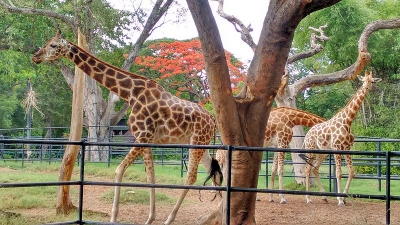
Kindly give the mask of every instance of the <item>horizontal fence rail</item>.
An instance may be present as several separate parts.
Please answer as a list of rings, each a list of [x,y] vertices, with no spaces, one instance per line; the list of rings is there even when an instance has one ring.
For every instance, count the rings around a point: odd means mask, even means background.
[[[385,194],[380,195],[350,194],[323,192],[311,192],[288,190],[274,190],[266,188],[243,188],[231,186],[231,158],[234,151],[258,151],[276,153],[274,152],[297,153],[315,153],[334,154],[338,151],[328,150],[283,149],[273,148],[260,148],[240,146],[212,145],[189,145],[167,144],[151,144],[129,143],[100,142],[54,140],[0,139],[0,146],[19,145],[51,145],[55,146],[78,145],[83,149],[79,157],[78,162],[85,162],[85,152],[86,148],[91,146],[124,147],[150,147],[158,149],[181,149],[182,162],[184,161],[183,152],[194,148],[199,149],[223,150],[227,152],[228,161],[226,182],[226,186],[215,187],[178,185],[155,184],[102,182],[86,181],[84,175],[85,163],[79,163],[80,173],[80,181],[59,182],[17,183],[6,183],[0,184],[0,188],[28,187],[43,186],[77,185],[80,189],[79,197],[78,220],[74,221],[51,224],[111,224],[100,222],[83,220],[82,212],[83,196],[83,187],[87,185],[112,186],[137,187],[149,187],[179,189],[212,190],[225,191],[227,196],[226,207],[226,214],[230,216],[230,196],[232,192],[245,192],[276,193],[303,195],[329,196],[340,197],[349,197],[386,200],[386,224],[390,224],[390,203],[394,200],[400,200],[400,196],[391,196],[390,180],[399,180],[399,176],[391,176],[391,166],[399,164],[400,158],[400,152],[396,151],[340,151],[340,155],[371,156],[380,163],[380,166],[386,166],[385,174],[380,174],[374,179],[383,180],[386,182]],[[363,141],[369,142],[377,142],[377,139],[363,139]],[[386,140],[378,139],[382,142],[396,142],[400,140]],[[6,159],[4,159],[4,149],[0,148],[1,153],[3,156],[2,160],[6,163]],[[266,164],[271,163],[268,158],[265,161]],[[229,219],[227,215],[226,223],[229,224]]]

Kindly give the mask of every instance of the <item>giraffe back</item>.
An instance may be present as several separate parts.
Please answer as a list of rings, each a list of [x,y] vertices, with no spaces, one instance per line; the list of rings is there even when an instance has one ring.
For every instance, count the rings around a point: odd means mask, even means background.
[[[317,115],[301,110],[293,108],[285,107],[279,107],[273,109],[270,114],[268,121],[266,130],[264,143],[264,147],[272,146],[276,146],[280,148],[286,148],[289,144],[292,138],[293,134],[292,128],[297,125],[301,125],[310,127],[323,122],[327,120]]]
[[[214,119],[210,113],[198,104],[183,100],[169,93],[159,89],[147,89],[143,93],[136,98],[136,101],[131,101],[132,105],[132,109],[128,123],[134,136],[142,143],[168,143],[185,144],[189,143],[194,144],[209,144],[214,135],[215,129],[215,124]]]

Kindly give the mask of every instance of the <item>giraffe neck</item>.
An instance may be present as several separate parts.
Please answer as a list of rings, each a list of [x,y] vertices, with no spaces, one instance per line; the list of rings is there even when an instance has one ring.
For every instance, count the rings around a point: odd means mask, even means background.
[[[69,50],[64,56],[69,59],[78,67],[100,84],[116,94],[121,98],[131,104],[145,89],[154,88],[164,91],[162,87],[154,81],[145,77],[122,70],[112,65],[97,58],[85,50],[74,44],[69,42],[70,45]]]
[[[368,93],[371,86],[371,82],[366,82],[368,83],[364,83],[362,87],[360,87],[350,100],[348,102],[344,108],[338,113],[333,117],[337,120],[342,120],[342,123],[345,123],[351,125],[352,122],[356,116],[358,111],[361,106],[362,103],[365,98],[367,93]]]

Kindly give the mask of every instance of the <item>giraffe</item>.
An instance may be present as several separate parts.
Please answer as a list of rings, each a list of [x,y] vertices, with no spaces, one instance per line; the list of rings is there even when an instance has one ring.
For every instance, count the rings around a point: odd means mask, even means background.
[[[325,122],[315,125],[307,133],[303,145],[303,149],[319,149],[321,150],[328,149],[340,151],[341,150],[349,150],[354,141],[354,136],[351,132],[351,125],[366,95],[369,91],[373,83],[378,83],[381,79],[372,77],[372,72],[369,73],[365,72],[365,77],[359,77],[363,84],[343,108],[330,119]],[[320,192],[325,192],[320,180],[319,173],[319,168],[328,155],[329,154],[319,154],[307,153],[305,157],[304,157],[307,163],[305,168],[306,176],[306,191],[309,191],[310,181],[311,170],[315,176],[320,190]],[[348,168],[349,174],[343,193],[347,193],[348,192],[351,181],[355,175],[351,155],[345,155],[345,160]],[[341,166],[341,154],[334,154],[336,170],[337,188],[337,192],[340,193],[340,183],[342,175]],[[344,206],[344,197],[337,197],[339,206]],[[311,199],[309,195],[306,195],[307,203],[312,203]],[[327,202],[325,195],[322,199]]]
[[[263,147],[275,146],[278,148],[287,148],[292,139],[293,133],[292,129],[294,126],[301,125],[311,127],[322,122],[326,121],[325,119],[316,115],[302,110],[286,107],[280,107],[271,110],[267,124],[264,143]],[[285,152],[275,152],[274,157],[271,174],[270,183],[270,188],[274,190],[274,184],[276,172],[278,172],[279,182],[279,190],[283,190],[283,178],[284,160]],[[284,195],[280,193],[279,195],[281,199],[280,203],[285,205],[286,201]],[[274,203],[273,197],[273,193],[270,193],[270,197],[269,201]]]
[[[293,133],[292,128],[297,125],[301,125],[311,127],[316,124],[321,123],[325,121],[325,119],[314,114],[301,110],[293,108],[285,107],[278,107],[271,110],[268,120],[266,128],[265,137],[263,146],[266,147],[275,146],[278,148],[287,148],[292,139]],[[271,189],[274,189],[275,176],[278,171],[279,183],[279,190],[283,190],[283,178],[284,160],[285,152],[275,152],[274,157],[272,168],[270,184]],[[218,150],[216,154],[216,158],[222,166],[224,161],[226,152],[223,150]],[[281,199],[280,203],[285,205],[286,201],[283,194],[279,194]],[[274,202],[272,193],[270,193],[270,197],[269,201]]]
[[[48,40],[44,47],[37,51],[32,58],[33,62],[37,64],[46,61],[51,61],[63,57],[69,59],[88,75],[100,84],[116,94],[122,99],[129,103],[132,109],[128,121],[128,125],[132,133],[136,138],[137,143],[169,143],[201,145],[209,145],[215,131],[215,122],[211,114],[199,105],[179,98],[166,91],[163,87],[151,79],[119,69],[97,58],[88,52],[63,38],[59,30],[55,37]],[[133,147],[115,170],[115,182],[120,183],[127,168],[141,154],[146,168],[147,183],[155,184],[155,175],[151,148],[145,147]],[[200,161],[210,174],[212,161],[208,149],[190,149],[189,154],[189,161],[185,185],[193,185],[197,178],[197,170]],[[120,186],[116,186],[114,192],[114,198],[110,222],[116,222],[119,209]],[[184,189],[165,223],[170,225],[174,220],[181,204],[189,189]],[[146,224],[151,224],[155,219],[155,188],[150,188],[150,207],[149,214]]]

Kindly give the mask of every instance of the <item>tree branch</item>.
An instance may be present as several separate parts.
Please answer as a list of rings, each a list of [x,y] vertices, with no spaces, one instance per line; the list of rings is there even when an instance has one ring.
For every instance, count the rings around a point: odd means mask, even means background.
[[[49,10],[36,9],[32,8],[20,7],[16,7],[12,5],[9,5],[2,0],[0,0],[0,5],[7,11],[11,13],[16,13],[34,15],[40,15],[53,18],[60,19],[70,27],[71,27],[75,34],[77,34],[77,29],[74,24],[73,19],[54,12]]]
[[[323,46],[321,44],[317,43],[317,41],[324,42],[329,40],[329,36],[328,38],[324,33],[323,29],[327,28],[327,24],[320,26],[318,29],[311,27],[308,28],[316,32],[320,33],[320,35],[317,35],[313,32],[310,36],[310,42],[311,50],[299,53],[292,56],[288,58],[287,63],[288,64],[290,64],[296,61],[306,58],[310,57],[322,51],[323,50]]]
[[[389,29],[400,28],[400,16],[399,18],[388,20],[381,20],[372,22],[365,27],[359,39],[358,45],[359,55],[355,63],[354,63],[349,67],[340,71],[328,74],[309,75],[301,79],[293,85],[293,89],[296,91],[295,96],[297,95],[306,88],[316,86],[341,82],[341,81],[354,79],[365,67],[371,60],[371,56],[368,51],[367,44],[369,38],[373,32],[383,29]]]
[[[152,29],[156,24],[159,20],[169,8],[173,1],[174,0],[167,0],[163,5],[163,0],[157,0],[142,31],[136,42],[135,42],[133,50],[129,53],[121,69],[129,71],[130,68],[145,40],[150,36],[153,29]]]
[[[214,0],[212,1],[216,1],[219,3],[217,12],[221,17],[226,19],[227,20],[231,23],[232,23],[237,32],[241,33],[241,39],[250,46],[254,53],[256,46],[250,33],[251,32],[253,31],[253,28],[251,28],[251,23],[247,26],[244,25],[242,21],[235,17],[236,16],[226,14],[223,9],[224,4],[224,0]]]

